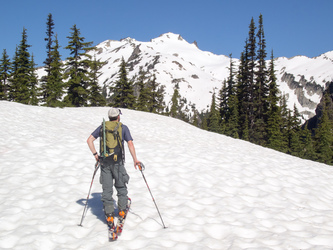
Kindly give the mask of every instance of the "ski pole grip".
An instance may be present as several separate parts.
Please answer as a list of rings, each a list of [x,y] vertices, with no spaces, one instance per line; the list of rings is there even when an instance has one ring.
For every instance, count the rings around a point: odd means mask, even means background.
[[[140,171],[143,171],[145,168],[142,162],[140,162],[137,164]]]

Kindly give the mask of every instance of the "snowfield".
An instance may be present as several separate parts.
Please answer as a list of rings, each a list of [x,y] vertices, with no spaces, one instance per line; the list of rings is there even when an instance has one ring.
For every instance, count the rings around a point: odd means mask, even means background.
[[[0,146],[0,199],[0,249],[190,249],[333,249],[333,167],[301,159],[245,142],[205,131],[175,119],[158,115],[130,110],[122,110],[122,122],[130,127],[139,160],[146,166],[144,173],[167,228],[163,229],[161,221],[140,171],[135,170],[128,149],[126,167],[131,178],[128,186],[132,204],[122,236],[116,242],[108,243],[107,230],[102,209],[99,171],[94,180],[83,227],[79,226],[94,168],[95,162],[85,140],[107,115],[108,107],[88,108],[52,108],[31,106],[1,101],[0,106],[1,135]]]

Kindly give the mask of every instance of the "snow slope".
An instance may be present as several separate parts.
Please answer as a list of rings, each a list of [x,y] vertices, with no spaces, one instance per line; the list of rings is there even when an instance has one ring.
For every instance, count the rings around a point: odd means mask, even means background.
[[[89,135],[107,115],[108,108],[53,108],[29,106],[1,101],[0,106],[1,135],[0,146],[0,249],[192,249],[333,249],[333,167],[297,158],[239,140],[201,130],[179,120],[157,115],[123,109],[122,122],[128,125],[133,136],[138,158],[146,165],[145,176],[168,229],[163,229],[160,219],[140,172],[134,169],[128,150],[126,167],[130,176],[129,195],[132,199],[132,206],[126,222],[123,234],[116,243],[107,242],[107,230],[103,216],[101,199],[101,186],[96,175],[89,201],[89,208],[81,228],[79,225],[94,169],[94,159],[87,146],[86,140]]]

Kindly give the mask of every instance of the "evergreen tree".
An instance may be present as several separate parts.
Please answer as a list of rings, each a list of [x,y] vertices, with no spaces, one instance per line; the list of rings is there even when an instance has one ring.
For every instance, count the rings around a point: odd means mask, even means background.
[[[25,104],[29,104],[31,91],[29,88],[31,85],[30,81],[31,65],[30,53],[28,52],[28,48],[31,47],[27,42],[27,30],[23,27],[22,39],[18,48],[17,48],[13,62],[13,66],[14,64],[11,80],[11,99],[16,102],[19,102]]]
[[[218,98],[219,104],[219,109],[221,121],[220,119],[220,125],[221,133],[226,134],[226,128],[227,124],[229,121],[227,116],[229,113],[228,98],[228,94],[227,81],[224,80],[223,83],[221,90],[220,89]]]
[[[315,138],[316,136],[317,145],[318,161],[328,164],[333,164],[333,129],[332,131],[333,126],[332,122],[329,119],[328,110],[328,106],[330,102],[330,98],[329,93],[327,90],[324,96],[322,115],[319,122],[318,127],[316,130]]]
[[[19,58],[18,53],[18,46],[16,46],[15,52],[12,60],[11,69],[11,74],[9,75],[8,84],[8,100],[13,101],[14,101],[17,95],[16,91],[17,89],[15,82],[15,73],[13,72],[17,72],[18,66],[18,62]]]
[[[2,57],[0,60],[0,100],[8,100],[8,93],[9,89],[8,84],[8,80],[10,76],[11,72],[11,65],[9,57],[7,54],[6,49],[4,49],[3,52]]]
[[[150,103],[151,103],[149,111],[153,113],[159,113],[163,111],[164,107],[164,86],[159,86],[159,85],[156,81],[156,77],[154,74],[152,82],[151,80],[150,82],[150,86],[151,92],[150,99],[151,99]]]
[[[91,56],[86,53],[95,48],[91,46],[93,42],[84,42],[85,38],[80,36],[80,30],[73,24],[71,35],[67,37],[69,40],[68,46],[64,48],[70,50],[70,55],[67,59],[68,72],[65,75],[65,79],[68,79],[67,86],[68,86],[67,95],[65,98],[66,105],[70,106],[74,106],[78,107],[87,105],[88,94],[88,90],[90,79],[90,75],[89,70],[91,63]]]
[[[238,102],[237,95],[236,94],[232,94],[234,95],[230,96],[229,107],[230,113],[227,125],[226,126],[226,135],[228,135],[234,138],[238,139],[239,137],[239,119],[238,106]]]
[[[179,116],[179,102],[180,100],[179,87],[177,83],[174,89],[174,92],[171,100],[171,104],[170,115],[171,117],[178,118]]]
[[[137,84],[139,88],[139,94],[137,102],[136,109],[142,111],[149,112],[150,108],[150,104],[151,100],[150,96],[151,90],[148,83],[146,85],[144,81],[145,79],[145,73],[141,70],[140,69],[139,75],[139,79],[137,83]]]
[[[303,146],[303,150],[299,153],[299,157],[311,160],[316,160],[316,155],[314,143],[311,132],[308,128],[307,130],[307,123],[302,131],[301,129],[302,133],[301,139],[302,137],[302,141],[301,145]]]
[[[52,60],[52,56],[51,54],[53,46],[53,38],[54,30],[53,32],[54,27],[54,23],[51,12],[48,16],[47,21],[47,29],[46,33],[47,37],[43,39],[48,42],[47,43],[46,47],[47,49],[47,57],[44,63],[46,67],[46,72],[50,75],[51,64]]]
[[[235,138],[239,138],[239,127],[238,122],[239,124],[238,102],[236,85],[235,81],[234,64],[232,59],[232,55],[230,53],[230,59],[229,76],[227,82],[227,87],[224,81],[224,85],[220,92],[220,104],[221,126],[221,132],[227,135]]]
[[[260,145],[264,145],[266,140],[267,140],[266,135],[267,112],[268,104],[267,100],[268,92],[267,80],[266,59],[267,54],[266,53],[266,44],[264,36],[263,23],[263,19],[261,14],[259,20],[259,27],[257,35],[258,40],[257,61],[256,69],[255,74],[254,97],[254,103],[255,119],[253,131],[253,141]]]
[[[54,22],[52,18],[52,14],[49,14],[46,22],[47,28],[46,35],[48,36],[43,40],[47,41],[46,49],[47,56],[44,62],[45,66],[45,70],[47,73],[45,77],[44,75],[41,79],[41,91],[42,101],[48,106],[50,105],[47,103],[49,98],[48,98],[51,93],[52,95],[52,88],[48,85],[51,85],[49,81],[49,79],[51,72],[52,57],[53,41],[53,36],[54,32],[53,30],[54,26]]]
[[[250,102],[250,90],[251,86],[250,86],[248,70],[247,51],[247,47],[245,47],[245,52],[242,52],[241,55],[240,61],[237,78],[237,92],[239,120],[239,124],[240,138],[244,140],[249,140],[249,121],[248,116],[249,118]]]
[[[282,134],[280,140],[281,149],[280,151],[285,153],[289,151],[289,149],[290,121],[291,113],[287,106],[287,100],[285,95],[284,94],[280,100],[280,105],[281,123],[281,127],[280,129]]]
[[[249,36],[247,44],[246,43],[247,51],[246,63],[248,66],[248,81],[246,85],[247,87],[247,93],[248,97],[247,108],[249,130],[250,141],[253,141],[254,135],[254,129],[256,116],[255,111],[256,113],[255,106],[255,84],[254,82],[255,78],[256,56],[256,37],[255,33],[256,27],[253,19],[252,17],[251,22],[249,28]]]
[[[55,37],[54,46],[53,46],[50,54],[51,56],[50,70],[49,75],[47,81],[48,83],[46,87],[46,93],[48,93],[46,101],[46,105],[52,107],[62,107],[65,105],[62,101],[62,96],[63,98],[65,84],[63,82],[63,63],[61,59],[61,56],[59,52],[59,47],[60,47],[58,42],[57,35]]]
[[[285,147],[281,140],[282,136],[281,130],[282,124],[281,114],[281,110],[279,106],[280,100],[278,87],[276,81],[277,79],[275,75],[274,63],[273,50],[271,56],[269,67],[269,73],[268,80],[269,92],[267,100],[268,107],[267,108],[267,117],[268,115],[267,124],[267,146],[271,148],[277,150],[282,151]]]
[[[90,76],[91,74],[90,81],[89,95],[88,99],[90,103],[90,106],[105,106],[106,104],[106,100],[104,96],[102,94],[102,90],[98,83],[98,79],[101,74],[100,70],[105,64],[105,62],[101,62],[100,60],[96,60],[95,56],[94,59],[91,63],[90,69],[91,67]]]
[[[219,133],[220,131],[220,125],[219,127],[220,121],[220,117],[219,112],[216,106],[215,96],[215,92],[212,97],[212,101],[210,110],[207,122],[208,130],[210,131]]]
[[[135,107],[135,98],[133,88],[133,83],[129,80],[127,76],[126,63],[124,59],[123,57],[120,65],[119,76],[118,80],[116,82],[114,87],[111,87],[111,92],[113,93],[112,98],[112,105],[117,107],[124,108],[128,108],[130,109]]]
[[[28,104],[33,105],[38,105],[39,100],[38,99],[38,82],[37,75],[35,71],[36,63],[35,65],[33,54],[31,57],[29,75],[29,83],[28,88],[30,93],[29,98]]]

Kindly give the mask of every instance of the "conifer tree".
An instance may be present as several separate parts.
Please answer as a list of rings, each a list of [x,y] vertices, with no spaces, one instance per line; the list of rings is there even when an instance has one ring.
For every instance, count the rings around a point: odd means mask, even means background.
[[[29,104],[30,99],[31,89],[29,89],[30,85],[31,62],[30,55],[28,48],[31,47],[27,42],[27,30],[23,27],[22,39],[16,51],[15,56],[13,61],[14,65],[11,79],[11,99],[16,102],[19,102],[25,104]]]
[[[208,130],[210,131],[219,133],[220,131],[220,117],[219,112],[216,106],[215,93],[212,96],[212,101],[210,110],[209,115],[207,121]]]
[[[316,136],[317,145],[318,161],[328,164],[333,164],[333,132],[332,130],[333,126],[332,121],[329,120],[328,110],[327,106],[328,108],[330,101],[329,91],[326,91],[324,97],[323,105],[322,114],[319,121],[318,127],[316,130],[315,138]]]
[[[150,107],[149,111],[153,113],[159,113],[163,111],[164,107],[164,86],[160,86],[156,81],[156,77],[154,74],[152,81],[149,82],[151,92],[150,99]]]
[[[47,56],[44,62],[45,66],[45,70],[47,74],[41,78],[41,91],[42,101],[48,106],[49,106],[48,102],[48,98],[51,93],[52,95],[52,87],[50,87],[50,85],[49,78],[51,73],[52,53],[53,46],[54,22],[52,18],[52,14],[48,14],[47,23],[46,21],[47,29],[46,33],[47,37],[43,39],[47,42],[46,49]]]
[[[177,83],[175,86],[173,95],[171,99],[171,103],[170,116],[176,118],[180,117],[179,116],[179,102],[180,100],[179,87]]]
[[[131,109],[135,107],[135,99],[133,87],[133,83],[128,79],[127,74],[126,63],[123,57],[120,66],[119,75],[118,79],[113,87],[111,87],[112,97],[112,105],[118,107],[123,108],[127,108]]]
[[[249,114],[250,92],[249,77],[248,70],[247,51],[247,47],[245,47],[245,51],[241,53],[240,61],[237,78],[237,92],[239,120],[239,124],[240,138],[244,140],[249,140],[249,120],[248,118]]]
[[[142,111],[149,112],[150,106],[150,96],[151,90],[148,83],[146,85],[144,81],[145,79],[145,73],[141,70],[140,69],[139,75],[139,79],[137,83],[137,84],[139,88],[139,94],[137,102],[136,109]]]
[[[68,46],[64,48],[70,50],[70,55],[67,59],[68,72],[65,75],[65,79],[68,79],[67,86],[68,86],[67,95],[65,98],[66,105],[78,107],[87,105],[88,94],[87,90],[89,86],[90,77],[89,70],[91,63],[91,56],[86,53],[95,48],[91,46],[93,42],[84,42],[85,38],[80,36],[81,34],[79,29],[73,24],[71,35],[67,37],[69,40]]]
[[[4,49],[3,52],[2,57],[0,60],[0,89],[0,100],[8,100],[8,93],[9,89],[8,84],[8,80],[10,76],[11,72],[11,63],[8,55],[7,54],[6,49]]]
[[[271,53],[271,58],[268,71],[269,71],[268,81],[269,91],[267,102],[268,105],[267,110],[267,146],[273,149],[281,151],[286,147],[282,142],[282,135],[281,131],[282,123],[281,114],[281,110],[279,106],[280,100],[278,87],[276,81],[277,79],[275,75],[274,63],[273,50]]]
[[[29,75],[29,83],[28,87],[29,89],[30,95],[29,99],[28,104],[33,105],[38,105],[39,102],[38,97],[38,82],[37,75],[35,71],[36,64],[35,64],[34,60],[34,56],[32,55],[31,57]]]
[[[229,113],[228,98],[228,93],[227,82],[228,81],[224,80],[222,86],[221,90],[220,88],[218,99],[219,103],[219,109],[221,121],[220,119],[220,125],[221,133],[226,134],[226,127],[228,122],[227,114]]]
[[[255,33],[256,27],[254,21],[252,17],[251,22],[249,28],[249,36],[248,41],[246,45],[247,49],[246,58],[246,62],[248,66],[248,75],[247,90],[248,98],[247,107],[248,113],[249,128],[250,142],[254,136],[253,137],[254,131],[254,127],[256,116],[255,111],[256,113],[255,106],[255,92],[254,94],[255,88],[255,78],[256,56],[256,37]]]
[[[55,35],[54,45],[52,48],[50,55],[51,56],[50,61],[51,61],[50,66],[50,70],[49,75],[47,79],[48,84],[46,86],[46,93],[48,93],[46,101],[46,105],[52,107],[62,107],[65,105],[62,101],[62,96],[63,98],[65,84],[63,82],[63,63],[61,59],[61,56],[59,52],[59,47],[60,47],[58,42],[57,35]]]
[[[266,44],[264,34],[263,23],[263,19],[261,14],[259,17],[259,26],[257,34],[258,41],[257,60],[256,68],[255,72],[254,95],[254,99],[253,97],[254,102],[255,120],[253,130],[253,141],[260,145],[264,145],[266,140],[267,107],[267,102],[268,90],[267,81],[266,56],[267,56],[266,51]]]
[[[51,12],[48,16],[47,21],[47,29],[46,33],[47,37],[43,39],[48,42],[47,43],[46,47],[47,49],[47,57],[44,63],[46,67],[46,71],[50,76],[50,70],[51,66],[50,65],[52,61],[52,57],[51,53],[53,46],[53,38],[54,30],[53,32],[54,27],[54,23]]]
[[[280,105],[281,123],[281,127],[280,129],[282,134],[280,140],[281,150],[278,151],[285,152],[288,152],[289,148],[289,137],[290,125],[290,121],[291,113],[287,106],[287,100],[285,95],[284,94],[280,100]]]
[[[90,75],[91,75],[90,80],[90,84],[88,100],[89,100],[90,106],[105,106],[106,104],[106,100],[104,96],[102,94],[102,90],[98,83],[98,79],[101,74],[100,70],[105,64],[105,62],[101,62],[100,60],[96,60],[95,56],[94,59],[91,63],[90,68],[91,68]]]
[[[301,152],[299,152],[299,157],[311,160],[316,160],[316,153],[311,131],[308,129],[306,128],[308,127],[306,123],[303,130],[301,130],[302,132],[302,136],[301,134],[302,141],[301,146],[302,144],[303,148]]]

